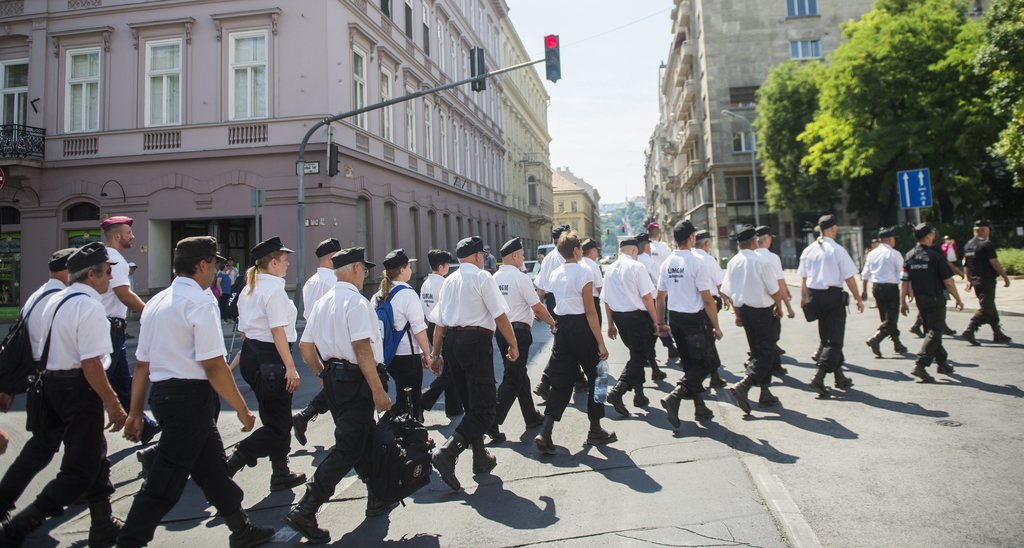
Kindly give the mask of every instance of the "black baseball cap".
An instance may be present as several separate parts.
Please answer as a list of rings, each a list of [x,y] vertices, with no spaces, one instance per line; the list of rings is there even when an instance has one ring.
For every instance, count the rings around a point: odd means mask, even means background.
[[[992,224],[990,220],[980,219],[975,221],[973,227],[978,228],[984,227],[987,228],[992,229]]]
[[[818,226],[823,230],[836,226],[835,215],[828,214],[820,217],[818,221]]]
[[[775,236],[775,234],[772,230],[770,226],[766,225],[762,225],[755,228],[755,235],[759,237],[768,235]]]
[[[710,239],[711,237],[710,232],[705,229],[701,229],[696,232],[696,241],[699,242],[703,240]]]
[[[115,264],[118,262],[109,259],[106,248],[102,243],[96,242],[91,242],[73,252],[67,259],[67,266],[69,271],[76,272],[104,263]]]
[[[402,248],[401,248],[390,251],[385,257],[382,264],[385,269],[389,270],[402,267],[412,262],[416,261],[416,259],[410,259]]]
[[[584,253],[588,252],[589,250],[598,248],[598,244],[591,238],[586,238],[581,242],[581,246]]]
[[[619,242],[619,247],[638,246],[638,240],[636,236],[628,236]]]
[[[374,268],[376,264],[365,260],[365,248],[361,247],[353,247],[351,248],[343,249],[332,255],[332,264],[334,269],[339,269],[349,265],[361,262],[365,265],[367,269]]]
[[[504,257],[509,255],[519,250],[523,250],[523,245],[521,240],[519,237],[515,237],[504,244],[500,249],[500,256]]]
[[[60,272],[68,269],[68,258],[75,252],[77,248],[66,248],[54,252],[51,256],[48,262],[49,271],[52,273]]]
[[[229,260],[219,254],[217,239],[211,236],[197,236],[195,237],[189,237],[178,241],[175,247],[174,254],[175,259],[214,257],[219,261],[225,261]]]
[[[276,251],[283,251],[289,253],[294,253],[291,249],[286,248],[283,244],[279,236],[275,236],[259,243],[251,249],[252,259],[254,264],[260,259]]]
[[[483,251],[483,240],[478,236],[472,236],[459,241],[456,248],[456,254],[458,258],[462,259]]]
[[[879,239],[884,239],[886,238],[895,237],[896,233],[895,231],[895,227],[883,227],[878,230],[877,237]]]
[[[930,234],[935,230],[930,224],[926,222],[922,222],[914,227],[914,235],[916,240],[920,240],[924,238]]]
[[[746,224],[738,228],[734,234],[734,238],[740,243],[746,242],[756,237],[756,229],[752,225]]]
[[[331,238],[320,242],[315,251],[317,258],[322,258],[326,256],[334,254],[342,249],[340,242],[336,238]]]

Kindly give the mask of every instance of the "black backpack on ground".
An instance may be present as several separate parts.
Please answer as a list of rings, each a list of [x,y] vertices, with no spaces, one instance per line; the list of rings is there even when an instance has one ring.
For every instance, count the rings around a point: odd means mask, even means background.
[[[434,443],[423,424],[413,415],[411,389],[407,388],[403,396],[406,400],[406,412],[394,418],[390,413],[385,413],[375,427],[370,441],[368,487],[382,503],[388,504],[401,501],[429,483],[431,474],[431,452],[434,447]]]
[[[246,279],[244,273],[238,276],[232,285],[231,292],[225,312],[222,319],[227,320],[237,320],[239,315],[238,312],[238,300],[246,287]]]
[[[52,289],[44,292],[24,314],[19,314],[17,319],[0,345],[0,392],[11,394],[19,394],[26,391],[28,384],[27,378],[35,373],[35,366],[33,362],[30,337],[28,331],[27,321],[37,304],[47,296],[61,290]]]

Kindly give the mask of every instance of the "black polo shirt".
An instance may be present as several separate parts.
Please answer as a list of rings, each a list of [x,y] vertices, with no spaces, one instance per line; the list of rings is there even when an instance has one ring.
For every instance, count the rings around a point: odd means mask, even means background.
[[[991,259],[997,258],[996,249],[990,240],[975,237],[966,244],[964,250],[964,262],[969,271],[972,283],[995,281],[997,274],[991,263]]]
[[[944,286],[944,281],[952,277],[952,271],[948,264],[941,254],[933,248],[918,245],[905,255],[904,267],[915,296],[938,296],[943,294]]]

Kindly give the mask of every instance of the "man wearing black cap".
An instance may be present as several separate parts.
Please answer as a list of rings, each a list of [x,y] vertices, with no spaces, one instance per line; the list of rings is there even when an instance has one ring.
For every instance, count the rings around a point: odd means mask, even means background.
[[[438,370],[442,366],[450,368],[466,410],[451,438],[432,454],[432,463],[444,482],[456,492],[462,487],[455,474],[456,459],[469,444],[473,450],[473,474],[487,473],[497,465],[496,459],[487,452],[482,438],[494,421],[496,410],[496,395],[492,352],[494,332],[498,330],[509,345],[507,355],[508,361],[515,362],[519,359],[518,341],[508,317],[509,309],[494,279],[483,268],[483,242],[477,235],[459,241],[456,252],[461,264],[459,269],[445,280],[430,320],[436,324],[433,343],[433,369]]]
[[[672,232],[678,249],[662,264],[659,279],[657,305],[659,319],[667,315],[669,324],[662,324],[663,329],[671,329],[674,339],[678,342],[684,374],[673,391],[660,402],[666,410],[668,419],[674,428],[680,425],[678,417],[679,406],[682,399],[692,399],[695,407],[695,420],[705,420],[713,418],[713,414],[703,401],[703,382],[709,373],[706,360],[707,353],[707,333],[709,322],[716,340],[721,339],[722,333],[719,327],[717,308],[711,294],[713,282],[702,259],[691,252],[695,239],[695,229],[690,221],[684,220],[675,225]]]
[[[801,278],[801,307],[810,307],[817,318],[820,343],[815,377],[810,384],[822,399],[831,396],[823,381],[827,373],[834,373],[836,388],[848,389],[854,383],[842,373],[842,366],[845,361],[843,351],[848,294],[843,291],[843,283],[849,288],[855,299],[858,313],[863,313],[864,305],[854,277],[857,273],[856,266],[846,249],[834,241],[838,231],[834,215],[824,215],[819,220],[818,226],[822,236],[804,249],[800,259],[798,274]]]
[[[903,354],[908,349],[900,342],[898,324],[900,299],[899,294],[899,284],[904,262],[903,256],[893,248],[895,244],[895,230],[891,228],[881,228],[878,233],[879,245],[867,255],[864,267],[861,273],[863,285],[861,299],[866,299],[868,282],[873,281],[872,294],[878,308],[881,324],[875,334],[866,343],[878,359],[882,357],[880,346],[881,341],[888,337],[893,340],[895,352]]]
[[[692,253],[702,259],[712,280],[711,294],[716,306],[717,312],[729,308],[720,295],[720,287],[724,280],[725,271],[721,268],[718,259],[710,254],[712,240],[709,231],[702,229],[695,232],[695,242]],[[711,379],[709,383],[710,387],[719,388],[723,387],[727,384],[720,376],[718,371],[722,365],[717,349],[717,342],[713,330],[709,329],[707,333],[707,350],[706,363]]]
[[[225,359],[226,350],[221,332],[219,308],[206,292],[215,279],[218,261],[227,260],[219,255],[216,238],[208,236],[181,239],[175,247],[173,265],[176,276],[170,287],[156,294],[147,305],[141,319],[132,397],[133,404],[125,428],[125,438],[135,442],[141,435],[143,402],[152,382],[151,405],[163,428],[146,481],[134,499],[117,546],[141,547],[152,541],[155,531],[161,520],[179,500],[190,476],[229,526],[231,546],[252,546],[269,541],[274,536],[274,528],[253,526],[242,507],[243,492],[228,475],[224,463],[224,447],[216,422],[221,398],[235,410],[243,431],[250,431],[255,423],[255,416],[246,405]]]
[[[452,259],[451,253],[445,250],[433,249],[428,252],[428,261],[432,271],[420,286],[420,298],[427,321],[427,335],[429,341],[433,341],[435,326],[429,319],[432,311],[437,303],[437,299],[445,279],[449,272]],[[424,412],[431,410],[443,393],[446,417],[453,418],[464,413],[462,402],[453,382],[450,370],[444,367],[421,396],[421,405]]]
[[[932,226],[927,223],[921,223],[915,227],[915,237],[918,243],[916,247],[907,253],[905,259],[905,274],[901,286],[901,312],[906,316],[909,311],[907,299],[912,291],[927,333],[913,370],[911,374],[926,382],[935,381],[925,369],[934,361],[938,364],[937,371],[942,374],[951,374],[954,368],[948,364],[948,355],[942,344],[942,334],[945,323],[946,306],[943,291],[944,287],[954,297],[957,310],[963,310],[963,304],[952,279],[953,273],[944,257],[932,247],[935,234]]]
[[[973,346],[979,345],[975,336],[978,329],[985,324],[991,325],[994,333],[993,342],[1007,345],[1012,339],[1002,331],[995,303],[996,277],[1002,277],[1005,287],[1009,287],[1010,281],[997,257],[996,249],[990,240],[992,226],[990,221],[979,220],[974,223],[974,237],[966,244],[964,250],[964,269],[968,282],[965,289],[970,292],[973,288],[981,306],[971,319],[968,326],[961,336]]]
[[[534,280],[534,284],[538,288],[539,294],[544,301],[549,313],[553,318],[558,319],[554,311],[555,299],[552,290],[548,284],[550,276],[553,271],[564,263],[564,259],[555,250],[546,256],[541,264],[541,269]],[[562,233],[571,229],[569,225],[555,226],[551,233],[553,243],[557,244],[557,242]]]
[[[332,260],[337,280],[336,288],[314,304],[299,344],[303,360],[312,371],[322,379],[335,423],[333,447],[317,468],[303,497],[283,520],[312,543],[330,542],[330,532],[319,527],[316,515],[321,506],[331,498],[338,484],[353,467],[361,478],[369,474],[368,450],[374,424],[374,409],[381,414],[392,407],[387,391],[385,371],[377,366],[384,360],[378,319],[370,302],[360,293],[370,269],[376,265],[365,260],[365,248],[355,247],[342,250],[333,255]],[[384,504],[368,491],[366,513],[368,517],[386,515],[399,503]]]
[[[499,429],[517,399],[527,428],[536,427],[543,423],[543,416],[536,409],[532,398],[527,370],[534,318],[539,318],[554,329],[555,323],[539,298],[529,278],[521,269],[525,260],[521,239],[517,237],[505,243],[500,249],[502,265],[493,276],[508,306],[508,316],[513,328],[519,347],[519,360],[511,361],[507,357],[509,345],[500,332],[496,334],[497,344],[504,361],[504,375],[497,392],[496,416],[488,432],[492,444],[504,442],[507,436]]]
[[[315,251],[319,264],[317,270],[305,283],[302,290],[303,298],[303,318],[308,321],[310,311],[315,302],[334,287],[336,280],[332,264],[332,255],[341,250],[341,244],[337,239],[331,238],[320,242]],[[305,408],[292,416],[293,429],[296,440],[303,446],[307,443],[306,431],[309,423],[319,415],[329,411],[329,403],[322,389]]]
[[[61,437],[59,429],[46,432],[33,433],[0,481],[0,523],[6,521],[17,500],[34,477],[47,466],[60,447]],[[45,332],[43,312],[48,302],[68,285],[67,259],[77,249],[69,248],[54,252],[48,262],[50,279],[26,299],[21,316],[29,337],[33,364],[37,364],[41,357]],[[0,412],[6,412],[12,403],[14,394],[24,389],[24,380],[5,376],[0,387]],[[4,364],[5,369],[11,364]]]
[[[653,289],[652,294],[652,300],[657,298],[658,277],[660,270],[660,265],[651,255],[651,241],[648,233],[643,232],[637,235],[638,250],[637,261],[643,265],[651,280]],[[678,352],[673,342],[671,333],[666,334],[660,331],[657,335],[648,339],[648,363],[652,370],[652,380],[659,381],[667,378],[667,374],[660,370],[657,363],[656,354],[656,343],[659,338],[665,347],[669,349],[669,358],[678,357]]]
[[[601,290],[603,286],[603,273],[598,262],[600,251],[598,244],[591,238],[586,238],[582,241],[583,257],[581,263],[589,268],[594,275],[595,279],[594,296],[594,302],[597,307],[599,324],[603,324],[603,317],[601,313],[600,298]]]
[[[40,363],[45,363],[43,393],[50,410],[49,429],[58,431],[64,446],[64,454],[58,476],[46,485],[33,502],[4,525],[0,537],[0,546],[21,546],[28,534],[41,525],[47,517],[59,515],[84,494],[88,499],[91,518],[89,545],[108,545],[115,540],[123,524],[111,514],[110,497],[115,490],[110,481],[110,463],[107,457],[103,413],[106,406],[110,431],[115,432],[122,428],[127,416],[103,370],[109,366],[112,347],[106,315],[100,296],[109,289],[111,263],[104,246],[96,241],[75,251],[68,259],[70,286],[54,295],[43,311],[44,327],[47,333]]]
[[[634,391],[633,405],[640,407],[648,405],[650,400],[643,393],[645,378],[644,369],[648,362],[652,345],[659,331],[659,322],[653,296],[655,289],[646,268],[637,260],[639,245],[636,237],[627,237],[619,242],[620,256],[607,268],[602,294],[607,322],[608,338],[613,340],[621,333],[623,342],[629,350],[630,357],[616,385],[608,393],[607,400],[622,416],[628,416],[629,412],[623,401],[623,396],[630,390]]]
[[[782,315],[782,294],[770,265],[758,256],[755,251],[758,245],[754,227],[744,224],[735,235],[740,251],[729,260],[721,292],[732,303],[737,323],[741,324],[745,332],[750,354],[744,378],[729,389],[730,394],[735,398],[739,407],[748,415],[752,412],[747,394],[752,386],[760,386],[761,392],[758,402],[762,407],[778,404],[779,400],[771,394],[768,387],[771,381],[772,368],[777,355],[776,349],[778,333],[774,320]]]

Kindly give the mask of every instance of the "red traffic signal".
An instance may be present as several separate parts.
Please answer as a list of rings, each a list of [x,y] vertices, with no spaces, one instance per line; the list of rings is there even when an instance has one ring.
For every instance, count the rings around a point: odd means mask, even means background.
[[[559,45],[559,40],[558,36],[554,35],[549,35],[545,37],[545,47],[549,49],[553,48],[557,48]]]
[[[560,78],[560,61],[559,38],[557,35],[548,35],[544,37],[545,49],[546,78],[550,81],[557,82]]]

